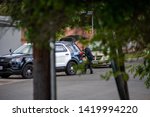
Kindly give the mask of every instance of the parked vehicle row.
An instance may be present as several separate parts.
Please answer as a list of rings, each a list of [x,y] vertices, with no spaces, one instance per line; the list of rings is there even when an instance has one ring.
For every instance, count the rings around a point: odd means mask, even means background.
[[[33,76],[33,61],[32,48],[32,44],[28,43],[26,43],[24,44],[13,52],[9,53],[11,54],[5,55],[0,57],[0,76],[4,78],[6,78],[10,76],[11,75],[22,75],[23,78],[32,78]],[[60,42],[56,42],[55,45],[56,67],[56,71],[63,71],[68,75],[72,75],[76,74],[76,70],[74,67],[75,65],[82,64],[83,62],[82,58],[83,54],[80,50],[76,45],[75,43],[62,41]]]

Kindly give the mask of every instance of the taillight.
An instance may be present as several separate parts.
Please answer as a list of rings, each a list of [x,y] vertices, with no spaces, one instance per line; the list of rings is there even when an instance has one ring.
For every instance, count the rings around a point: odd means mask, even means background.
[[[80,52],[80,55],[83,56],[84,52]]]
[[[84,52],[80,52],[79,55],[80,55],[80,59],[83,59],[84,55]]]

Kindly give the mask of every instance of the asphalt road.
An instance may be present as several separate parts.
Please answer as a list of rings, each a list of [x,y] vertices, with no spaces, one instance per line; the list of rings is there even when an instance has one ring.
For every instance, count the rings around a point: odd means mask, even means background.
[[[97,68],[99,69],[94,69],[94,74],[88,74],[90,73],[80,75],[68,76],[67,76],[63,73],[57,73],[57,99],[60,100],[118,100],[119,98],[115,82],[115,81],[112,77],[109,81],[101,80],[100,75],[105,73],[110,70],[112,69],[108,68]],[[33,98],[33,79],[22,79],[19,75],[18,77],[14,76],[13,76],[8,79],[4,79],[0,78],[0,100],[32,100]],[[130,76],[130,80],[128,81],[128,85],[130,97],[131,100],[149,100],[150,98],[150,89],[146,89],[144,85],[144,81],[136,79],[133,79],[131,75]]]

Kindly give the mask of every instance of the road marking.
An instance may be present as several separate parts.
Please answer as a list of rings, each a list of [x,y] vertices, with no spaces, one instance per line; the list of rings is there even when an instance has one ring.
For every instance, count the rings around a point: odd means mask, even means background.
[[[25,79],[20,79],[22,80],[18,79],[19,80],[15,79],[0,79],[0,87],[1,85],[12,84],[13,83],[25,81]]]

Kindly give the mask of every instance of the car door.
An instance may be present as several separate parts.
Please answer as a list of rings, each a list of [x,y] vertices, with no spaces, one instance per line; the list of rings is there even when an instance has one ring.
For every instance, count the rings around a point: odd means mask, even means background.
[[[62,45],[57,45],[55,46],[56,56],[56,67],[62,67],[66,66],[68,62],[70,59],[70,52],[66,49],[68,48],[66,48]]]

